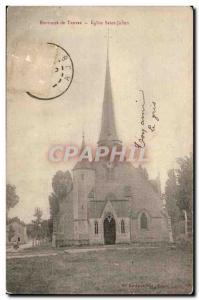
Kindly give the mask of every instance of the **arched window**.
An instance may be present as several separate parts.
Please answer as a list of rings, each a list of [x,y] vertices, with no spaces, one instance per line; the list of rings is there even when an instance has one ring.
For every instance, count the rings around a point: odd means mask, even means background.
[[[143,229],[148,229],[148,220],[146,214],[144,212],[141,214],[140,221],[140,228]]]
[[[125,233],[125,224],[123,219],[121,222],[121,233]]]
[[[95,233],[97,236],[98,232],[98,223],[99,222],[95,221]]]

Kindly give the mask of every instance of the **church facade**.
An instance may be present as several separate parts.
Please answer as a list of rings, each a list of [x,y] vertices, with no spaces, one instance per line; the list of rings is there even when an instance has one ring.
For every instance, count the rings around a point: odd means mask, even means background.
[[[172,241],[172,235],[170,223],[161,195],[160,182],[158,178],[152,181],[148,179],[143,168],[134,166],[125,159],[122,163],[118,160],[110,163],[106,157],[98,162],[85,160],[78,162],[72,170],[70,191],[60,204],[60,208],[53,226],[53,246],[60,246],[97,244],[99,245],[120,243]],[[107,54],[106,73],[103,104],[101,130],[98,145],[111,147],[116,146],[119,150],[122,145],[122,141],[118,138],[115,121],[109,64],[109,59]],[[84,140],[82,146],[84,146]]]

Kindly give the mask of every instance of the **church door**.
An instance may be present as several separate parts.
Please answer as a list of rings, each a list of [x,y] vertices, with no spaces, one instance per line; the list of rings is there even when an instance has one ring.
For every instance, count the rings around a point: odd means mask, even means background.
[[[115,244],[116,236],[116,226],[114,218],[111,216],[107,216],[104,221],[104,240],[105,244]]]

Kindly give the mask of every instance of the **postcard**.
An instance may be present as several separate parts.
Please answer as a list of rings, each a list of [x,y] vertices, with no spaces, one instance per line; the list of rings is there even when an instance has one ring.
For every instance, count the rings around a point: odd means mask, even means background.
[[[189,295],[194,293],[193,254],[194,203],[193,195],[193,37],[194,11],[192,7],[144,7],[113,7],[7,6],[7,156],[6,223],[7,294],[70,295]]]

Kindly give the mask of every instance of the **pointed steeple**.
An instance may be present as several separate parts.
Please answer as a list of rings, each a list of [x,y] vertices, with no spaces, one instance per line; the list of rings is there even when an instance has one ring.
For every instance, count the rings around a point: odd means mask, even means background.
[[[82,132],[82,138],[81,151],[85,148],[85,138],[84,129]]]
[[[121,144],[121,142],[118,138],[116,129],[113,102],[110,73],[109,62],[109,41],[108,43],[107,52],[106,73],[105,81],[104,94],[104,95],[101,124],[101,130],[99,139],[98,144],[101,145],[106,145],[111,146],[115,144]]]

